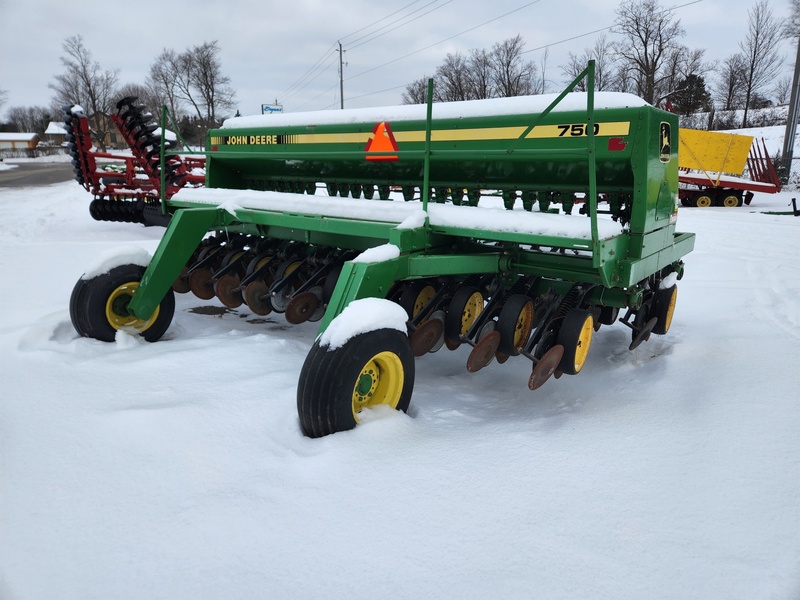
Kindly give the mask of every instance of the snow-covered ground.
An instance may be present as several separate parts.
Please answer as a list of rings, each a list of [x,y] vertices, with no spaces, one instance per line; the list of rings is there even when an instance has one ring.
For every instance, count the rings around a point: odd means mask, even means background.
[[[300,368],[316,334],[316,325],[288,326],[280,314],[263,318],[184,295],[178,296],[174,322],[164,339],[152,345],[124,335],[112,345],[76,336],[69,321],[68,302],[73,284],[102,251],[134,244],[152,252],[163,229],[93,221],[88,212],[88,195],[74,182],[0,193],[0,599],[15,600],[412,598],[417,599],[797,599],[800,590],[800,218],[763,214],[767,210],[787,210],[792,193],[757,197],[742,209],[680,209],[679,229],[697,233],[696,249],[688,258],[671,332],[628,352],[629,330],[618,324],[597,332],[583,373],[527,390],[530,363],[520,358],[467,374],[465,347],[420,358],[410,413],[372,410],[355,430],[315,440],[302,437],[296,414],[296,385]]]

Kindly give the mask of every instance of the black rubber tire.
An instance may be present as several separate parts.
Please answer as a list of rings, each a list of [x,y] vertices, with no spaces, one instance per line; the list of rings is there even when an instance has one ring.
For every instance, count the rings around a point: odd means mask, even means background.
[[[500,342],[497,351],[510,356],[516,356],[520,353],[514,339],[521,335],[525,338],[519,346],[524,347],[532,330],[533,321],[535,314],[533,300],[524,294],[513,294],[505,302],[500,312],[497,323],[497,330],[500,335]],[[521,324],[522,330],[518,330],[518,320],[525,310],[530,311],[530,318],[528,324]],[[522,331],[526,328],[528,332]]]
[[[448,308],[445,320],[445,336],[454,342],[461,343],[460,338],[462,334],[462,321],[463,313],[472,295],[479,291],[478,288],[471,286],[461,286],[455,292]]]
[[[589,351],[594,330],[593,317],[591,311],[577,308],[569,311],[566,315],[558,333],[558,344],[564,345],[564,353],[558,368],[564,374],[574,375],[580,372],[585,364],[586,356]]]
[[[655,326],[651,332],[657,335],[665,335],[670,328],[677,298],[677,285],[664,289],[659,289],[654,295],[651,317],[656,317],[657,321]]]
[[[114,267],[108,272],[84,281],[83,291],[73,292],[75,307],[71,303],[70,312],[75,314],[73,324],[82,336],[94,338],[103,341],[111,342],[115,340],[117,329],[108,319],[106,312],[106,304],[115,292],[123,285],[140,282],[146,267],[130,264]],[[153,342],[162,337],[171,323],[174,314],[175,304],[174,293],[170,288],[157,308],[158,314],[155,320],[138,334],[147,341]]]
[[[86,280],[82,278],[76,282],[71,294],[69,304],[70,318],[74,328],[82,337],[93,337],[88,322],[85,317],[83,310],[85,305],[84,297],[86,288]]]
[[[426,280],[415,280],[403,284],[403,290],[398,301],[399,305],[404,308],[410,320],[413,319],[416,315],[424,306],[420,304],[425,300],[421,293],[430,287],[435,295],[435,288]]]
[[[357,425],[357,418],[354,414],[354,398],[356,386],[366,365],[383,352],[388,352],[399,361],[404,375],[396,409],[407,412],[413,390],[415,371],[414,359],[408,338],[404,333],[391,329],[381,329],[355,336],[339,348],[332,350],[319,346],[319,339],[315,342],[306,358],[300,373],[297,392],[297,407],[301,428],[305,436],[314,438],[352,429]]]

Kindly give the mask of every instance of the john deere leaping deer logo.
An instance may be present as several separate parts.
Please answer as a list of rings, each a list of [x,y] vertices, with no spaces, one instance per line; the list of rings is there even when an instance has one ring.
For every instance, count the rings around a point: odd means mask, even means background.
[[[659,157],[661,162],[666,163],[670,161],[671,155],[671,148],[670,137],[671,129],[670,124],[666,122],[662,122],[660,125],[660,148]]]

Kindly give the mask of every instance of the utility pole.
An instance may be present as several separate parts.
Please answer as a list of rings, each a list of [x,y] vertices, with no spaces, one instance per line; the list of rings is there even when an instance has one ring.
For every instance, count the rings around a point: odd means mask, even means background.
[[[790,101],[782,155],[784,161],[786,182],[788,181],[791,171],[793,155],[795,134],[796,134],[798,116],[800,115],[800,37],[798,37],[798,52],[796,60]]]
[[[344,67],[343,58],[343,51],[341,42],[338,42],[339,50],[338,48],[339,56],[339,65],[340,87],[340,109],[344,109],[343,92],[343,65]]]

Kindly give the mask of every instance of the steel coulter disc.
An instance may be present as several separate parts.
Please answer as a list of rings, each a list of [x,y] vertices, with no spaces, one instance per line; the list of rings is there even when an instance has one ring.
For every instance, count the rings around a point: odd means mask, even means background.
[[[422,322],[410,336],[410,342],[413,353],[415,357],[419,357],[433,350],[442,338],[444,330],[444,321],[437,318],[432,318]]]
[[[561,345],[555,345],[546,352],[539,360],[534,367],[528,383],[529,389],[533,391],[542,386],[555,372],[562,359],[564,352],[564,347]]]
[[[240,280],[238,276],[233,274],[228,274],[217,280],[214,285],[214,290],[221,303],[229,308],[234,309],[242,305],[243,301],[240,285]]]
[[[188,293],[190,289],[188,278],[188,268],[184,267],[179,276],[175,280],[172,285],[172,288],[174,292],[182,294]]]
[[[211,271],[205,268],[198,268],[189,275],[189,286],[193,294],[199,298],[205,300],[211,300],[214,296],[214,292],[212,279],[213,275]]]
[[[444,310],[438,310],[433,312],[429,319],[430,320],[437,320],[441,321],[442,325],[442,331],[437,341],[434,345],[429,351],[430,353],[436,352],[442,348],[445,343],[444,328],[446,314]]]
[[[269,298],[269,288],[266,282],[257,280],[250,283],[245,287],[243,296],[244,300],[248,307],[254,314],[262,316],[268,315],[273,310]]]
[[[500,341],[500,333],[494,330],[482,336],[480,340],[473,348],[467,360],[467,369],[470,373],[474,373],[491,363],[497,351]]]
[[[308,320],[316,311],[320,304],[318,296],[313,291],[307,291],[296,295],[289,302],[285,310],[285,319],[291,324],[299,324]]]
[[[628,349],[631,351],[638,347],[643,342],[648,340],[652,331],[656,325],[658,320],[656,316],[647,321],[643,328],[638,332],[634,332],[632,341]]]

